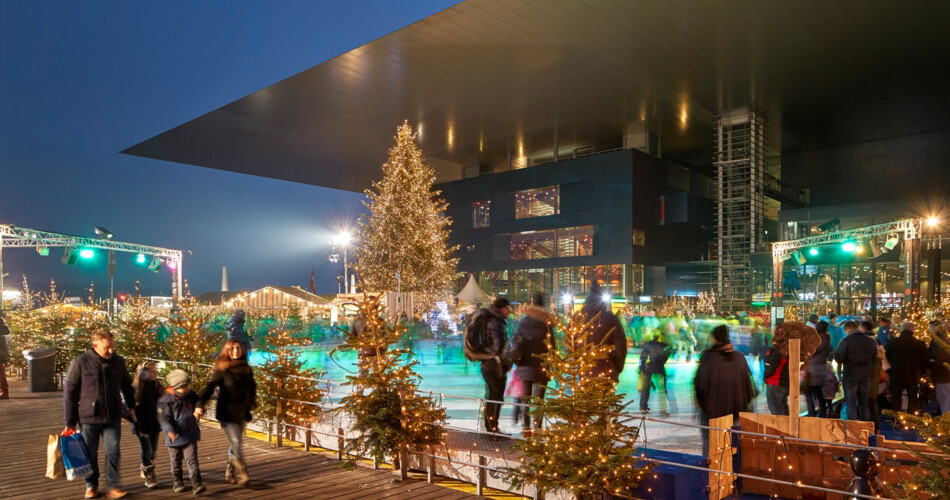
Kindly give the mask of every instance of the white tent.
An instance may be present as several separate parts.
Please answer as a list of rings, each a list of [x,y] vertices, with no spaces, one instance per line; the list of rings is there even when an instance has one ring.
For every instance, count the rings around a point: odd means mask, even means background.
[[[462,290],[455,296],[461,301],[473,303],[480,303],[487,304],[492,299],[479,286],[475,280],[471,275],[469,280]]]

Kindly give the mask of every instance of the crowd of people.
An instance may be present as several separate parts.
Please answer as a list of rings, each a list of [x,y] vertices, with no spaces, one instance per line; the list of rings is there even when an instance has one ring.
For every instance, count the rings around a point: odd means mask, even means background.
[[[121,421],[124,417],[132,423],[132,431],[140,445],[140,475],[149,490],[159,487],[155,463],[159,440],[162,435],[170,457],[172,488],[176,493],[185,492],[184,469],[188,472],[192,493],[199,494],[206,490],[201,478],[198,450],[201,432],[198,422],[205,412],[205,404],[217,393],[215,415],[230,443],[225,477],[227,482],[245,486],[250,482],[241,448],[245,426],[251,419],[251,410],[256,407],[256,386],[252,370],[247,361],[247,349],[241,339],[229,338],[214,361],[210,381],[199,394],[191,388],[192,375],[183,369],[172,369],[164,376],[164,385],[158,374],[158,366],[149,360],[141,363],[131,377],[124,358],[116,353],[114,338],[109,331],[98,331],[91,334],[92,347],[71,362],[64,383],[65,436],[80,432],[88,454],[92,471],[85,478],[85,498],[98,498],[100,476],[98,455],[100,440],[105,448],[106,498],[123,498],[127,493],[119,484]]]

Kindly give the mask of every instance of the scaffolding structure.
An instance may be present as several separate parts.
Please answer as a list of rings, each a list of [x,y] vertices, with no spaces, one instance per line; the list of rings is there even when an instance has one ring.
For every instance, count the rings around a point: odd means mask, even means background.
[[[716,169],[717,187],[716,213],[717,221],[717,299],[719,308],[732,311],[749,309],[751,305],[752,283],[751,254],[759,249],[764,241],[764,225],[766,182],[764,169],[765,161],[765,116],[748,107],[715,116],[714,165]]]

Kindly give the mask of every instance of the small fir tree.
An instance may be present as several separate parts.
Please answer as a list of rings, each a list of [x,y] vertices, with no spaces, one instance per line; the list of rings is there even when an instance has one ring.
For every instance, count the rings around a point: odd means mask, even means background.
[[[157,331],[160,324],[159,317],[151,309],[148,304],[148,300],[140,297],[134,297],[129,299],[118,315],[116,322],[116,342],[118,352],[126,358],[129,369],[132,370],[147,358],[156,359],[162,359],[165,355],[163,343],[159,341]]]
[[[418,361],[411,360],[412,351],[408,349],[389,349],[390,344],[396,344],[407,331],[402,323],[388,324],[384,321],[379,297],[367,297],[357,306],[366,323],[361,335],[348,334],[345,341],[336,349],[362,353],[357,374],[347,376],[346,384],[355,390],[342,399],[338,410],[351,416],[357,436],[346,440],[346,451],[360,455],[368,454],[378,462],[382,462],[386,456],[392,456],[414,444],[434,444],[442,441],[445,409],[437,406],[432,400],[416,393],[422,377],[413,370]]]
[[[170,360],[185,363],[181,368],[188,370],[192,377],[192,389],[199,392],[207,383],[210,378],[210,366],[224,338],[221,334],[211,331],[210,325],[217,313],[214,308],[199,306],[192,300],[184,299],[180,302],[180,307],[177,313],[172,313],[168,319],[169,329],[171,333],[167,339],[165,348]],[[168,370],[177,366],[169,366]]]
[[[23,277],[22,303],[19,308],[12,310],[7,310],[6,315],[8,327],[10,328],[13,345],[10,351],[11,365],[21,370],[25,369],[27,365],[26,359],[22,356],[22,351],[40,348],[40,343],[38,311],[36,307],[40,300],[39,295],[31,290],[25,275]]]
[[[265,362],[257,369],[258,405],[256,412],[258,417],[268,420],[275,420],[280,402],[280,422],[294,426],[304,426],[321,414],[322,408],[313,403],[321,402],[325,392],[316,380],[319,374],[313,369],[305,368],[300,356],[299,347],[309,345],[310,341],[301,331],[298,324],[292,322],[293,312],[285,310],[277,313],[274,323],[269,327],[265,336]],[[294,427],[287,427],[288,433],[294,433]]]
[[[590,344],[586,341],[598,319],[587,321],[583,313],[574,313],[566,326],[558,319],[555,327],[563,332],[563,350],[559,350],[547,340],[549,352],[540,355],[549,376],[555,384],[548,399],[533,397],[531,414],[545,419],[550,423],[512,446],[523,454],[521,466],[508,470],[512,486],[519,487],[534,483],[542,492],[557,489],[569,490],[580,498],[621,496],[629,497],[649,469],[635,466],[638,460],[635,443],[639,428],[629,424],[634,420],[621,415],[627,406],[612,380],[606,377],[593,377],[589,375],[598,360],[607,358],[615,347],[610,343]]]
[[[416,306],[424,309],[431,305],[438,294],[448,290],[456,276],[457,258],[452,256],[457,247],[448,247],[450,219],[444,215],[447,204],[433,188],[435,177],[434,171],[424,160],[421,151],[414,142],[415,135],[407,122],[397,128],[396,143],[390,150],[388,160],[382,165],[383,177],[364,192],[370,200],[364,203],[370,212],[359,219],[360,230],[358,256],[360,278],[368,291],[384,291],[416,292]]]
[[[38,341],[37,347],[44,348],[56,349],[55,374],[65,375],[69,365],[75,355],[84,351],[89,347],[88,339],[84,339],[80,336],[74,336],[72,330],[76,323],[73,319],[72,313],[65,304],[63,294],[57,292],[55,282],[51,280],[49,294],[41,294],[41,301],[47,305],[36,312],[35,324]]]
[[[950,497],[950,476],[947,472],[950,468],[950,414],[946,414],[936,417],[931,417],[928,413],[922,416],[886,411],[897,416],[900,425],[908,430],[913,429],[923,438],[936,454],[932,453],[924,454],[911,448],[910,450],[920,462],[914,469],[912,477],[901,481],[901,489],[890,492],[897,498],[908,500],[917,500],[921,498],[945,499]],[[930,496],[921,496],[922,492]]]

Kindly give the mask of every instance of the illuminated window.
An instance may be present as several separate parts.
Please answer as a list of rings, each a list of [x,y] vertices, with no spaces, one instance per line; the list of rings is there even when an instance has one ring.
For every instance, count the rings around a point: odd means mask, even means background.
[[[550,186],[546,187],[515,192],[515,215],[516,219],[555,215],[559,213],[559,186]]]
[[[633,229],[633,246],[645,246],[645,231],[640,229]]]
[[[482,228],[489,227],[490,223],[490,200],[484,201],[477,201],[473,203],[473,228]]]
[[[562,228],[556,230],[557,248],[557,257],[589,256],[593,254],[593,226],[581,226],[579,227]]]
[[[555,230],[531,231],[511,234],[511,260],[528,260],[561,257],[567,257],[588,256],[593,254],[593,226],[578,226],[580,227],[560,228]]]

